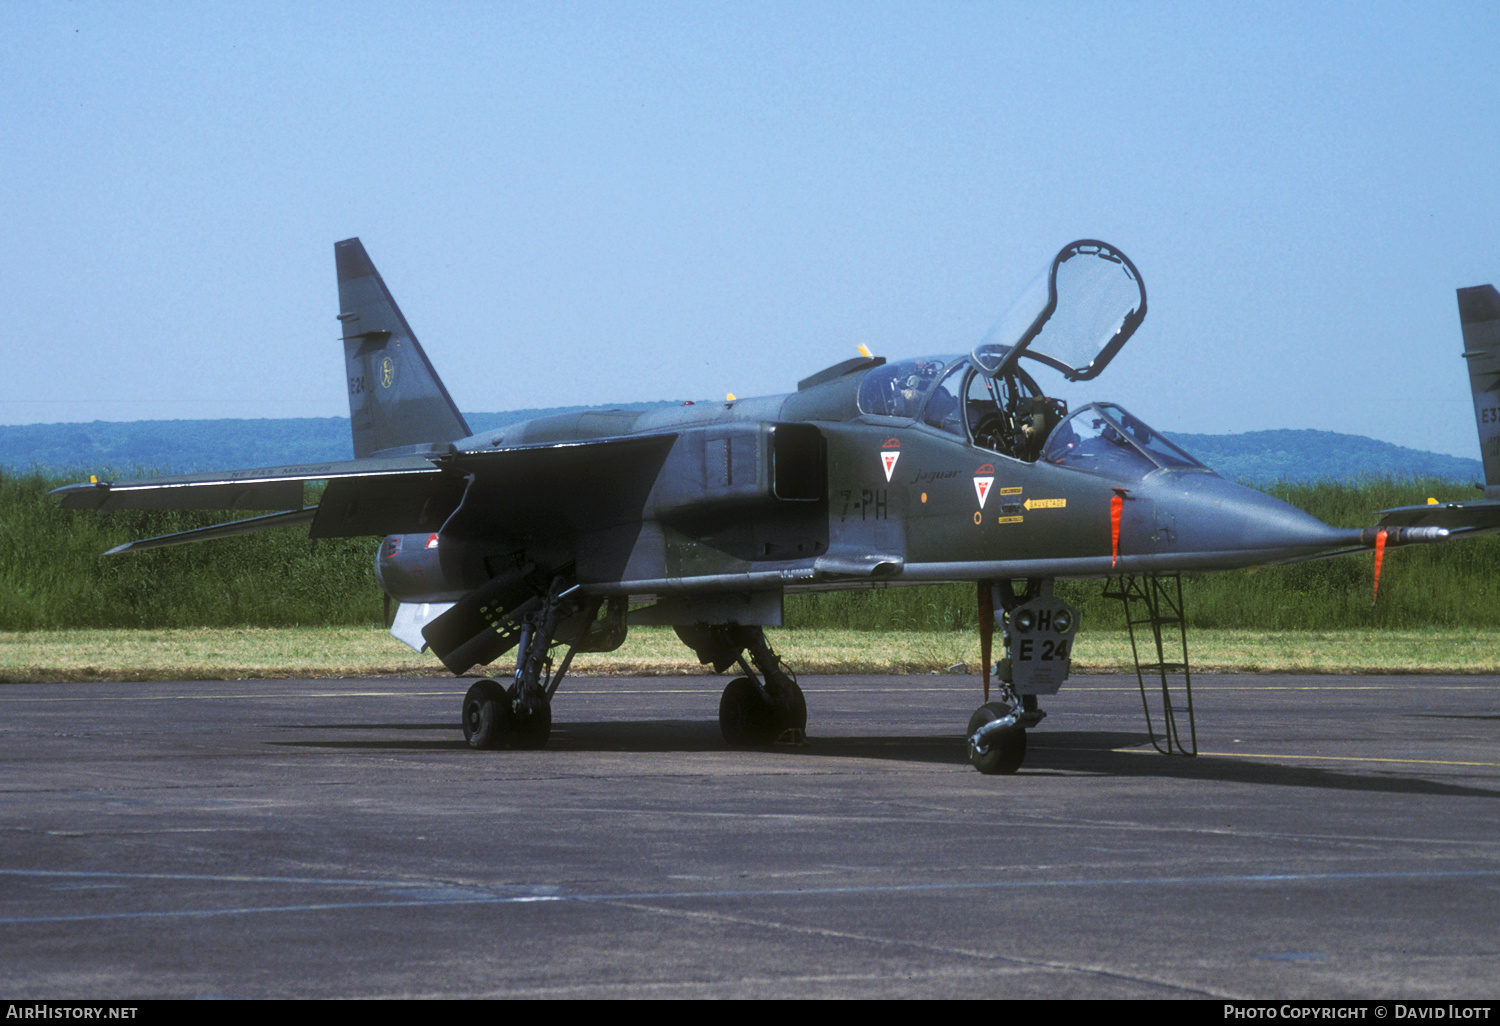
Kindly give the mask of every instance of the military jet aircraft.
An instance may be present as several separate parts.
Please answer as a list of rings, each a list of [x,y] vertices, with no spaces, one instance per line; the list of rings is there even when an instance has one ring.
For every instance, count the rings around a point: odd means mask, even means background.
[[[1014,773],[1024,758],[1027,731],[1042,719],[1038,698],[1056,692],[1068,675],[1079,614],[1052,593],[1057,578],[1114,578],[1121,597],[1148,595],[1137,583],[1185,571],[1231,569],[1439,539],[1469,524],[1464,510],[1391,511],[1388,522],[1362,530],[1336,529],[1274,498],[1224,480],[1134,414],[1106,401],[1070,410],[1039,387],[1030,370],[1086,381],[1102,372],[1144,320],[1147,294],[1136,266],[1115,246],[1086,239],[1064,246],[972,352],[892,361],[865,354],[809,375],[790,394],[637,411],[597,410],[542,418],[477,435],[470,431],[358,238],[334,246],[355,459],[336,463],[69,485],[56,492],[70,508],[271,510],[275,513],[121,545],[116,553],[308,523],[312,537],[383,536],[376,559],[380,586],[398,605],[390,632],[417,650],[429,649],[458,676],[515,650],[510,680],[479,679],[462,699],[461,729],[473,748],[540,747],[549,737],[552,699],[577,652],[615,649],[631,624],[671,625],[703,664],[739,671],[723,691],[718,716],[726,743],[745,746],[800,736],[808,716],[803,691],[767,642],[764,627],[779,625],[787,592],[951,582],[978,583],[986,699],[967,724],[969,758],[982,773]],[[1006,645],[997,700],[989,701],[990,637],[998,624]],[[304,486],[325,482],[320,502],[304,505]]]
[[[1454,537],[1500,531],[1500,294],[1493,284],[1457,289],[1457,296],[1464,347],[1463,356],[1467,361],[1485,480],[1484,499],[1465,502],[1439,503],[1382,511],[1382,524],[1410,526],[1441,526]]]

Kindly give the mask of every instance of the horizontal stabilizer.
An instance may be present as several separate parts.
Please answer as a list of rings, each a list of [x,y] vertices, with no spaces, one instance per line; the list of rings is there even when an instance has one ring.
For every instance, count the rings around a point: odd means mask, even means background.
[[[317,507],[306,508],[239,520],[125,543],[108,550],[103,555],[109,555],[239,536],[276,528],[304,524],[312,521]]]

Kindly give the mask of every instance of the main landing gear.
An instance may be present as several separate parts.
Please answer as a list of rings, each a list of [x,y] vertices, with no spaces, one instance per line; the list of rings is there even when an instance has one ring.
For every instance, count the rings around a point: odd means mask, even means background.
[[[595,620],[603,600],[599,598],[579,598],[577,585],[569,586],[562,577],[555,578],[539,606],[526,615],[520,626],[514,681],[507,686],[493,679],[480,679],[467,690],[462,707],[463,734],[470,747],[478,749],[536,749],[545,746],[551,730],[551,700],[577,652],[598,632]],[[580,625],[555,673],[549,650],[561,625],[575,622]],[[603,645],[589,644],[584,650],[608,650],[608,640]],[[623,629],[623,607],[618,611]]]
[[[737,664],[744,675],[731,680],[721,696],[718,719],[725,743],[736,748],[773,744],[804,744],[807,713],[805,697],[793,675],[768,644],[761,626],[698,625],[674,628],[680,639],[697,653],[700,662],[713,665],[717,673]]]
[[[498,619],[486,618],[505,645],[516,644],[516,666],[512,682],[481,678],[470,687],[463,700],[461,720],[465,740],[473,749],[533,749],[545,746],[551,730],[551,700],[577,652],[606,652],[618,647],[626,633],[626,599],[611,597],[606,615],[599,618],[604,599],[586,596],[565,576],[555,576],[543,596],[540,591]],[[805,743],[806,700],[794,676],[769,646],[761,627],[733,624],[677,626],[679,637],[719,673],[737,664],[743,675],[732,680],[723,692],[719,708],[720,732],[731,747]],[[555,669],[549,652],[553,644],[568,644],[566,654]]]
[[[550,701],[544,701],[538,708],[522,711],[522,694],[518,685],[513,684],[508,688],[494,679],[481,679],[471,686],[464,698],[462,716],[464,736],[471,747],[477,749],[497,749],[507,747],[526,749],[543,747],[548,739],[551,724]]]

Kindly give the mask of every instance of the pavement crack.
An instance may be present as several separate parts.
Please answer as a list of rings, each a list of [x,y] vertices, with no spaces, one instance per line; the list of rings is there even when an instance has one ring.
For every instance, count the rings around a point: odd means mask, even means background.
[[[1186,996],[1221,999],[1235,999],[1236,995],[1101,966],[1019,956],[998,952],[977,950],[910,939],[901,939],[832,928],[782,922],[716,912],[665,907],[645,903],[607,899],[599,903],[680,919],[691,919],[754,927],[767,930],[849,941],[889,948],[909,948],[940,955],[965,957],[984,963],[998,963],[1017,968],[1055,972],[1075,973],[1157,988]]]

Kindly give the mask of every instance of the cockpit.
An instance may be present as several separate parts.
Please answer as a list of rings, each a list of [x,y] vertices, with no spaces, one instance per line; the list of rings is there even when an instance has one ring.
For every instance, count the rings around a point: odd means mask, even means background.
[[[858,407],[867,415],[914,418],[921,412],[943,369],[957,358],[952,356],[918,358],[876,367],[864,377],[858,396]]]
[[[1046,396],[1020,363],[1022,357],[1051,367],[1073,381],[1093,379],[1104,368],[1144,319],[1146,300],[1140,274],[1123,254],[1104,243],[1086,240],[1066,246],[992,329],[984,341],[966,356],[931,356],[875,367],[864,376],[858,396],[859,410],[872,416],[911,418],[1001,455],[1027,462],[1042,461],[1087,471],[1134,476],[1160,469],[1205,469],[1201,463],[1117,405],[1092,403],[1070,415],[1064,401]]]
[[[1044,396],[1034,380],[1019,367],[1001,378],[991,378],[968,356],[932,356],[885,365],[871,370],[863,380],[858,398],[859,409],[866,414],[914,419],[995,452],[1029,462],[1036,461],[1049,434],[1068,413],[1065,402]]]

